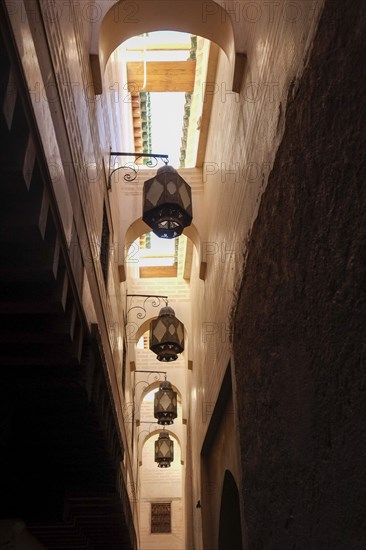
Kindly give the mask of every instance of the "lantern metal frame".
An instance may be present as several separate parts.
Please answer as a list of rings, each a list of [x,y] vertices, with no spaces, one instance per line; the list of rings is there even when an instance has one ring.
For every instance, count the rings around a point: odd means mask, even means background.
[[[163,165],[157,171],[155,176],[146,180],[143,189],[143,206],[142,219],[159,238],[173,239],[180,236],[185,228],[192,224],[192,204],[191,187],[178,172],[175,168],[169,165],[169,158],[167,154],[112,151],[110,146],[107,184],[107,188],[110,192],[112,188],[112,177],[117,171],[122,170],[126,172],[123,178],[124,182],[131,183],[136,181],[138,172],[138,160],[146,159],[145,166],[151,169],[157,167],[160,160]],[[134,159],[119,166],[115,167],[117,157],[128,157]]]
[[[123,180],[128,183],[134,182],[137,178],[138,167],[137,162],[140,159],[144,158],[149,159],[145,165],[149,168],[155,168],[158,164],[160,159],[166,166],[169,162],[169,156],[166,154],[146,153],[124,152],[114,152],[110,147],[107,189],[111,191],[112,185],[112,175],[119,170],[124,170],[128,173],[124,174]],[[134,162],[128,162],[116,168],[113,168],[112,157],[130,157],[134,158]]]
[[[162,362],[171,362],[178,359],[178,354],[181,354],[184,350],[184,324],[176,317],[173,309],[167,306],[161,309],[157,318],[152,320],[150,324],[150,341],[149,348],[157,355],[157,359]],[[174,332],[171,331],[173,326]]]
[[[154,451],[154,461],[158,463],[158,467],[162,468],[166,468],[171,466],[171,464],[174,460],[174,440],[169,438],[169,434],[166,430],[161,431],[157,440],[155,440]],[[165,455],[162,453],[161,448],[164,443],[168,446],[169,455],[167,457],[167,452]],[[160,451],[160,456],[158,455]]]
[[[179,327],[181,327],[182,334],[182,339],[179,335],[179,331],[175,336],[177,341],[171,344],[167,342],[156,342],[152,345],[152,332],[154,323],[157,327],[159,320],[164,324],[166,323],[162,321],[164,315],[160,316],[161,310],[160,311],[158,317],[150,321],[150,342],[149,349],[157,355],[157,359],[162,362],[171,362],[178,359],[178,354],[181,354],[184,350],[184,323],[177,318],[173,309],[168,307],[168,296],[158,295],[136,294],[130,294],[126,293],[126,309],[125,324],[127,327],[128,317],[131,311],[137,310],[136,319],[141,320],[147,317],[147,301],[152,298],[153,300],[149,305],[155,308],[161,306],[161,302],[164,301],[165,307],[172,310],[176,323],[173,323],[177,332]],[[130,298],[145,298],[142,304],[134,305],[127,309],[127,300]],[[168,345],[170,353],[166,350]],[[165,315],[168,317],[171,315],[167,314]]]
[[[177,404],[177,392],[173,390],[171,382],[167,381],[167,377],[165,374],[165,380],[161,382],[158,391],[154,395],[154,417],[158,419],[157,423],[164,426],[173,424],[178,415]],[[165,396],[170,402],[165,405],[162,402]],[[168,396],[167,394],[170,393],[174,395]],[[164,388],[164,383],[168,387]]]
[[[174,239],[180,236],[183,232],[185,228],[191,225],[193,217],[192,202],[192,193],[191,188],[187,181],[181,176],[175,168],[168,165],[159,168],[155,176],[145,181],[143,191],[143,212],[142,219],[152,230],[154,234],[160,238],[167,239]]]

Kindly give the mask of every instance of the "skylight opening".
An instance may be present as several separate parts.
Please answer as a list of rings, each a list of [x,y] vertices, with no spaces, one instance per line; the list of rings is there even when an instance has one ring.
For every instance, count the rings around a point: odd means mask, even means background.
[[[127,40],[122,46],[120,60],[126,65],[127,85],[131,92],[131,102],[135,152],[149,154],[168,154],[169,164],[177,169],[195,166],[196,154],[198,143],[200,112],[203,108],[198,97],[194,103],[194,115],[191,121],[192,97],[196,87],[197,66],[196,61],[198,38],[187,33],[172,31],[160,31],[143,34]],[[202,76],[200,72],[197,78],[199,83]],[[142,159],[138,164],[147,164]],[[201,38],[199,43],[208,42]],[[141,118],[139,123],[139,113]]]
[[[175,239],[159,239],[153,232],[149,232],[136,239],[129,247],[126,256],[130,272],[131,278],[146,278],[173,277],[181,279],[189,280],[190,276],[192,253],[192,241],[183,234]]]
[[[176,277],[178,269],[178,239],[167,240],[158,238],[152,231],[139,238],[139,274],[140,278],[169,277]]]
[[[182,141],[183,123],[185,100],[185,92],[150,92],[151,104],[151,144],[153,152],[165,154],[169,154],[169,164],[175,168],[179,168],[181,163],[180,161]]]

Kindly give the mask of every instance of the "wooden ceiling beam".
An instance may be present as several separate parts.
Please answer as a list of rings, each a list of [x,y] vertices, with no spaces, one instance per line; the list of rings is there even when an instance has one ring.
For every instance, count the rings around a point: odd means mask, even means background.
[[[152,92],[193,92],[194,86],[196,63],[193,59],[186,61],[165,61],[154,62],[150,61],[146,62],[146,85],[143,89],[144,79],[144,62],[127,62],[127,73],[128,83],[132,84],[141,91]]]

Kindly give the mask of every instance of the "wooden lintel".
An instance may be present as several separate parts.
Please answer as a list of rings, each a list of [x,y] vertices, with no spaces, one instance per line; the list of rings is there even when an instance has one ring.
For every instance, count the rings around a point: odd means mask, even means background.
[[[146,62],[146,84],[144,88],[144,62],[127,62],[127,73],[128,83],[134,83],[134,85],[139,91],[160,92],[193,92],[194,86],[196,62],[192,60],[185,61],[159,61],[154,62],[150,61]]]

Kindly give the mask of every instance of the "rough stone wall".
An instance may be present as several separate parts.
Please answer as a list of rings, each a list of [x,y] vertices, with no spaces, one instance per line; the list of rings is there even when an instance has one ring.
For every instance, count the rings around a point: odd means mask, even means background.
[[[286,130],[251,236],[246,266],[235,319],[234,350],[237,382],[243,475],[244,511],[250,550],[362,550],[366,549],[365,514],[366,417],[365,413],[366,363],[366,87],[365,61],[366,2],[353,0],[346,2],[327,1],[307,68],[300,83],[294,85],[286,116]]]

